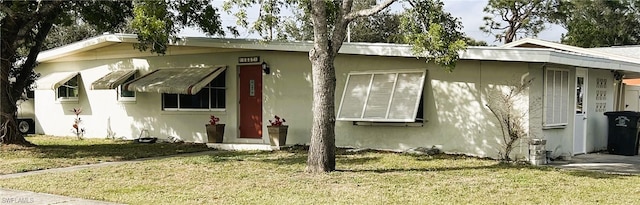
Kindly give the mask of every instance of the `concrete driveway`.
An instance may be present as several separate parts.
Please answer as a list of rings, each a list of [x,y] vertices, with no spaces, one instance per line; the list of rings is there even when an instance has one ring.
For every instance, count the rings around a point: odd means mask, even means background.
[[[552,161],[549,165],[565,169],[596,171],[617,174],[640,175],[640,156],[628,156],[597,153],[591,153],[593,154],[588,154],[573,156],[570,160],[564,161]]]

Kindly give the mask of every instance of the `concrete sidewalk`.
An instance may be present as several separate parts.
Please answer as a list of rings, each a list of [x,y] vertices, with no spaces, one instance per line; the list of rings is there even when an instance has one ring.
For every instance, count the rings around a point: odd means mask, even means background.
[[[99,201],[93,200],[83,199],[51,194],[39,193],[28,191],[5,189],[0,188],[0,205],[16,205],[21,204],[19,205],[49,204],[76,205],[114,205],[118,203]]]
[[[552,166],[564,169],[578,170],[595,171],[612,174],[635,175],[640,175],[640,156],[627,156],[598,153],[593,153],[589,154],[586,154],[574,156],[568,161],[554,161],[548,164]]]
[[[31,205],[36,204],[61,204],[68,205],[75,204],[90,205],[117,204],[117,203],[98,201],[50,194],[27,191],[7,189],[0,188],[0,205],[29,204]],[[49,173],[53,173],[68,172],[86,169],[123,164],[143,162],[144,161],[161,159],[175,157],[189,156],[206,155],[215,151],[204,151],[202,152],[188,153],[175,155],[137,159],[128,161],[108,162],[60,168],[56,168],[43,170],[19,173],[0,175],[0,179],[7,179]]]

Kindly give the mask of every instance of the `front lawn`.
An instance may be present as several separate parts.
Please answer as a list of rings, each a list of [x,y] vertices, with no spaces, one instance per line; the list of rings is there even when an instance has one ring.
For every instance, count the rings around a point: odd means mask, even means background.
[[[103,162],[128,160],[149,157],[172,155],[182,153],[195,152],[209,150],[204,144],[174,144],[164,143],[146,144],[134,143],[130,141],[119,141],[100,139],[91,139],[77,140],[76,138],[68,137],[34,136],[26,139],[38,146],[34,147],[26,147],[11,145],[0,145],[0,174],[4,174],[37,170]]]
[[[10,179],[0,181],[0,187],[27,190],[132,204],[636,204],[640,199],[640,176],[625,176],[586,172],[559,170],[553,168],[503,164],[490,160],[484,160],[460,156],[450,156],[444,155],[432,157],[380,152],[350,153],[341,152],[337,157],[338,171],[327,174],[314,175],[303,172],[307,155],[305,151],[241,152],[217,151],[207,155],[175,157],[64,173],[54,173]]]

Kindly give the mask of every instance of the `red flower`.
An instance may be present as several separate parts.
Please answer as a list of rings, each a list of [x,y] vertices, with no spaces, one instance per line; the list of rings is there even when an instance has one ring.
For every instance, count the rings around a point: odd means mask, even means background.
[[[216,125],[220,120],[219,118],[214,116],[215,115],[211,115],[210,118],[209,123],[212,125]]]
[[[283,118],[280,118],[280,117],[276,115],[275,114],[273,122],[272,120],[269,120],[269,122],[271,125],[272,126],[280,126],[284,125],[283,123],[287,121]]]

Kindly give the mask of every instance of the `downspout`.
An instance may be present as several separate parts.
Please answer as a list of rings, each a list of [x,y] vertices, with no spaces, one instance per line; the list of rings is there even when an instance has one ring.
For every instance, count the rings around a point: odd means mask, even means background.
[[[614,93],[615,91],[614,100],[614,111],[622,111],[625,109],[624,102],[625,102],[624,95],[624,85],[622,81],[622,80],[624,76],[625,75],[618,71],[613,71],[614,77],[615,88]]]

